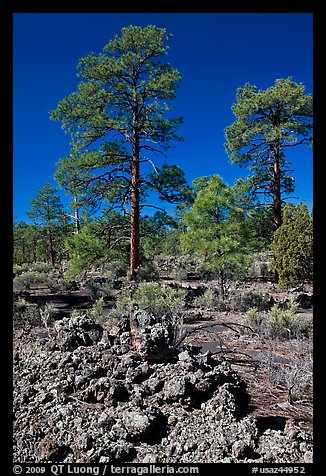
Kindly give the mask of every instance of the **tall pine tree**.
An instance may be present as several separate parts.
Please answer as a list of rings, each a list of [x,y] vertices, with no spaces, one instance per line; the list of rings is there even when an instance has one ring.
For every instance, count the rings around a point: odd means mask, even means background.
[[[188,230],[180,237],[182,247],[184,251],[191,252],[204,256],[206,269],[217,274],[220,284],[220,292],[223,297],[225,293],[225,280],[229,271],[234,270],[243,264],[246,251],[246,244],[243,236],[245,213],[237,204],[235,190],[224,182],[219,175],[208,176],[200,177],[194,180],[194,188],[196,195],[192,207],[183,213],[183,220]]]
[[[135,280],[140,262],[140,215],[142,195],[150,188],[158,189],[156,185],[151,182],[147,173],[149,166],[158,177],[161,172],[153,163],[152,158],[160,154],[164,156],[172,139],[178,139],[176,131],[183,119],[168,116],[169,107],[165,101],[174,99],[180,78],[180,73],[163,59],[168,50],[167,42],[171,36],[167,34],[165,29],[152,26],[143,27],[130,26],[121,29],[121,36],[116,36],[105,46],[100,54],[91,53],[79,61],[79,74],[83,79],[78,86],[78,90],[60,102],[56,110],[52,112],[51,118],[62,121],[63,126],[72,136],[72,152],[65,158],[60,161],[56,177],[62,185],[69,186],[73,180],[75,189],[82,196],[87,189],[90,198],[100,204],[104,200],[109,201],[112,207],[119,206],[126,214],[130,214],[130,278]],[[164,198],[169,200],[169,194],[164,189]]]
[[[242,88],[238,88],[236,97],[237,101],[231,108],[236,118],[234,123],[225,129],[226,139],[226,150],[232,163],[237,163],[241,166],[248,165],[253,174],[250,178],[250,188],[256,194],[262,194],[268,203],[272,204],[275,230],[281,226],[283,196],[290,194],[294,191],[294,181],[290,164],[286,159],[286,150],[304,143],[312,143],[312,124],[313,104],[312,95],[304,93],[305,89],[303,84],[294,82],[290,76],[289,78],[276,80],[275,85],[265,90],[258,90],[256,86],[246,83]]]

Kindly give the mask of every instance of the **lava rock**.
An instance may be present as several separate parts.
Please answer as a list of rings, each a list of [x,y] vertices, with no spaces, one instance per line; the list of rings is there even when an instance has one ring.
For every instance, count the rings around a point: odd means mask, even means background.
[[[49,461],[58,462],[62,461],[67,453],[68,448],[63,445],[61,445],[56,441],[49,436],[45,436],[41,441],[39,445],[39,456],[41,461]]]
[[[103,332],[103,328],[93,320],[88,318],[85,316],[79,316],[72,318],[65,318],[55,323],[55,328],[57,332],[57,342],[61,350],[67,351],[71,351],[80,346],[90,346],[96,344],[101,340]]]
[[[182,350],[173,349],[168,326],[158,323],[149,328],[140,326],[117,328],[113,335],[109,329],[106,344],[101,343],[104,330],[93,321],[83,318],[70,321],[66,319],[56,322],[58,349],[50,352],[44,345],[44,339],[22,330],[15,339],[13,368],[14,374],[13,408],[14,412],[14,460],[21,463],[69,462],[73,463],[126,462],[195,463],[210,462],[303,463],[312,461],[312,438],[293,421],[278,429],[266,428],[261,432],[261,422],[249,414],[246,386],[229,362],[215,359],[210,352],[202,353],[198,346],[183,346]],[[138,350],[128,343],[129,338],[141,340]]]

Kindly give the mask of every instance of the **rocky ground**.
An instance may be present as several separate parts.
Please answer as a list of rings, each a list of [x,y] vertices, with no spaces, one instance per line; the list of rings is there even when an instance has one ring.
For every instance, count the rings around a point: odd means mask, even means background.
[[[156,462],[164,463],[239,462],[269,462],[300,463],[312,461],[311,408],[304,401],[288,406],[283,388],[277,389],[258,380],[264,377],[264,367],[255,363],[263,350],[255,341],[222,326],[213,332],[214,324],[239,320],[240,314],[233,316],[223,312],[198,316],[186,324],[188,335],[179,349],[172,348],[168,325],[153,321],[146,313],[135,314],[133,320],[123,319],[117,325],[103,326],[85,317],[64,318],[56,322],[55,328],[48,331],[43,327],[20,328],[15,330],[14,351],[14,461],[19,462]],[[286,347],[274,348],[281,358],[286,358]]]

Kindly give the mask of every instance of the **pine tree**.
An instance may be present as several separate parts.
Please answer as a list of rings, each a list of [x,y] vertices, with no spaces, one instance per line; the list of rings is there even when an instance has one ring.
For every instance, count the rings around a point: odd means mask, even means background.
[[[231,163],[237,163],[241,166],[248,165],[253,173],[249,179],[252,192],[256,195],[262,194],[264,199],[272,203],[275,230],[281,226],[283,197],[292,193],[295,187],[290,164],[286,159],[285,150],[306,143],[310,144],[312,140],[312,109],[313,105],[312,96],[304,93],[304,84],[294,82],[291,77],[285,79],[276,79],[275,85],[265,90],[258,90],[256,86],[246,83],[242,88],[238,88],[236,97],[237,103],[232,106],[232,110],[236,117],[236,121],[225,129],[226,139],[226,150],[229,155]]]
[[[311,281],[313,276],[313,220],[308,211],[307,206],[301,203],[297,207],[289,203],[285,205],[283,215],[283,222],[280,228],[275,232],[274,237],[273,245],[275,267],[279,280],[279,286],[282,288],[289,288],[307,281]]]
[[[225,295],[225,280],[227,272],[231,267],[236,268],[243,263],[246,250],[246,245],[242,232],[245,215],[242,209],[237,205],[234,189],[226,184],[217,174],[210,177],[206,176],[195,179],[193,183],[196,194],[192,208],[184,212],[183,219],[187,229],[185,234],[181,236],[181,244],[184,251],[197,253],[204,256],[206,269],[217,274],[219,278],[221,296]]]
[[[52,266],[55,264],[56,252],[55,240],[59,233],[60,233],[64,230],[66,233],[68,224],[65,212],[59,196],[56,195],[57,191],[50,183],[46,183],[38,192],[35,198],[31,201],[32,205],[32,209],[28,214],[29,218],[34,218],[35,222],[41,227],[43,227],[47,237],[47,244],[49,261]]]
[[[28,224],[23,221],[19,221],[18,223],[14,224],[13,233],[13,238],[14,248],[13,259],[14,263],[20,265],[27,262],[32,262],[32,256],[30,250],[31,246],[29,232],[29,228]]]
[[[180,78],[179,72],[163,60],[168,50],[166,43],[172,35],[167,35],[165,29],[152,26],[143,27],[130,26],[121,29],[121,36],[116,36],[105,46],[100,54],[91,53],[79,61],[79,74],[84,80],[79,83],[78,90],[60,102],[56,110],[52,112],[51,118],[62,121],[63,126],[72,136],[72,150],[68,157],[59,161],[56,177],[61,185],[68,187],[73,183],[82,197],[87,191],[92,201],[100,206],[105,201],[113,207],[118,206],[130,217],[130,278],[135,280],[140,262],[140,213],[143,199],[150,188],[158,189],[158,176],[165,171],[154,165],[151,156],[155,157],[160,154],[164,156],[173,139],[179,139],[175,132],[182,122],[181,118],[167,118],[169,107],[165,101],[174,99]],[[153,170],[157,176],[155,185],[151,182],[145,168]],[[164,190],[164,199],[173,198]]]
[[[93,219],[89,219],[87,223],[83,225],[79,232],[69,238],[66,243],[70,258],[68,269],[69,275],[75,277],[93,268],[103,266],[107,261],[118,259],[126,259],[125,235],[127,227],[126,219],[117,212],[105,211],[102,215]]]

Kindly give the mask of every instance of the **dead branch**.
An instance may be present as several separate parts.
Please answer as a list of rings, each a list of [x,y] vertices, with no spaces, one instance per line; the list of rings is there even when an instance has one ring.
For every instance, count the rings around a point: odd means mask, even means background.
[[[226,322],[216,322],[218,323],[211,324],[207,324],[200,326],[196,327],[196,328],[189,331],[187,335],[193,334],[194,333],[198,330],[217,326],[224,326],[230,329],[238,334],[241,334],[238,330],[233,328],[232,326],[239,326],[243,328],[249,329],[253,334],[258,335],[250,326],[242,324],[229,322],[225,323]]]

